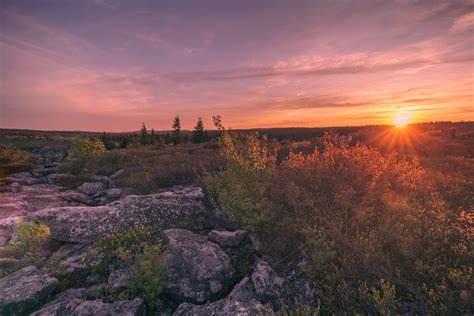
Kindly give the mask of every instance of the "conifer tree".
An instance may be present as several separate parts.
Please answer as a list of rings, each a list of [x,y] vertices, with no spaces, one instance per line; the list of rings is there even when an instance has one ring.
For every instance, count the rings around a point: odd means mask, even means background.
[[[192,138],[193,143],[201,143],[206,141],[206,133],[204,130],[204,125],[202,121],[201,117],[199,117],[195,127],[194,128]]]
[[[147,130],[145,125],[144,122],[141,130],[140,141],[140,143],[143,145],[147,145]]]
[[[155,145],[156,143],[156,141],[154,129],[152,129],[151,132],[151,136],[150,143],[151,145]]]
[[[181,135],[180,130],[181,132],[181,128],[180,119],[178,115],[177,115],[174,120],[172,127],[173,128],[172,137],[172,141],[174,145],[178,144],[180,141]]]

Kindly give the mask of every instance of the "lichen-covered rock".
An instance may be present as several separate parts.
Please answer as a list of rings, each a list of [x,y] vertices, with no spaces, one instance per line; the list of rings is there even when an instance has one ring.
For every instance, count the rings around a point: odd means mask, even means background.
[[[98,194],[106,189],[107,189],[107,185],[101,182],[87,182],[89,183],[85,183],[78,187],[78,190],[81,192],[90,196],[93,196]]]
[[[119,292],[126,289],[128,281],[130,280],[133,275],[137,270],[137,265],[130,265],[132,266],[123,267],[112,271],[109,276],[108,280],[107,289],[108,293],[114,293]]]
[[[97,316],[95,315],[108,316],[123,315],[132,316],[145,315],[145,306],[143,300],[138,298],[130,301],[118,301],[110,303],[105,303],[99,299],[93,300],[86,300],[86,289],[70,289],[60,294],[51,302],[44,306],[38,311],[30,315],[33,316],[69,315],[74,316]]]
[[[145,225],[158,224],[163,228],[188,227],[196,228],[212,214],[206,210],[200,195],[196,194],[196,187],[194,191],[164,192],[156,194],[139,196],[129,195],[123,199],[104,206],[91,207],[87,206],[49,208],[28,214],[28,219],[46,223],[52,231],[52,237],[60,241],[80,243],[89,243],[94,241],[104,234],[114,231],[134,227],[141,224]]]
[[[76,191],[66,191],[61,194],[61,196],[64,200],[90,206],[96,205],[96,202],[93,201],[90,196],[87,195],[83,193]]]
[[[220,246],[225,247],[236,247],[248,236],[249,232],[244,230],[229,231],[225,231],[213,230],[207,235],[209,240],[219,244]]]
[[[256,300],[245,302],[225,299],[202,305],[196,305],[189,303],[183,303],[179,305],[177,309],[173,314],[173,316],[244,316],[271,315],[271,311]]]
[[[7,181],[10,182],[16,182],[22,185],[30,185],[39,184],[43,182],[42,180],[35,177],[29,172],[21,172],[19,173],[14,173],[7,177]]]
[[[262,259],[257,263],[253,273],[250,277],[246,277],[239,282],[227,297],[227,299],[245,302],[256,300],[266,305],[271,305],[276,311],[280,308],[282,303],[290,309],[294,308],[297,301],[301,306],[317,307],[316,292],[314,285],[308,280],[297,277],[296,273],[289,274],[283,277],[278,275],[266,261]]]
[[[39,270],[34,266],[28,266],[0,279],[0,315],[16,315],[25,314],[34,310],[46,302],[58,284],[58,280]]]
[[[167,264],[167,290],[179,300],[184,301],[189,301],[197,303],[203,303],[215,296],[227,287],[233,275],[234,271],[229,258],[225,252],[217,245],[206,240],[206,238],[183,229],[171,229],[164,231],[169,241],[169,253],[164,257]]]

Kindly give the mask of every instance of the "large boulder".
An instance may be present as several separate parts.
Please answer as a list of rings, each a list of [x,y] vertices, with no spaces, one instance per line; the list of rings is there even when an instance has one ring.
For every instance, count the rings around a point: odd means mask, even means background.
[[[163,228],[190,227],[197,228],[205,222],[208,217],[212,217],[212,213],[207,211],[202,200],[202,190],[198,188],[190,188],[188,190],[164,192],[155,194],[139,196],[130,195],[119,201],[114,202],[105,206],[90,207],[82,206],[49,208],[28,214],[28,219],[46,223],[51,229],[53,238],[60,241],[80,243],[89,243],[94,241],[104,234],[114,231],[134,227],[141,224],[145,225],[158,224]]]
[[[203,303],[216,296],[227,288],[234,273],[230,260],[226,253],[217,245],[206,240],[206,238],[183,229],[170,229],[164,231],[169,241],[168,247],[169,251],[165,258],[167,265],[167,290],[178,300],[196,303]]]
[[[16,182],[22,185],[30,185],[39,184],[43,182],[42,180],[35,177],[29,172],[21,172],[19,173],[14,173],[7,177],[7,181],[10,182]]]
[[[52,293],[56,288],[58,284],[58,280],[39,270],[34,266],[28,266],[13,273],[1,279],[0,280],[0,315],[14,315],[25,314],[34,310],[46,302]]]
[[[210,303],[202,305],[196,305],[189,303],[183,303],[179,305],[177,309],[173,314],[173,316],[190,316],[188,315],[197,316],[250,316],[271,315],[271,310],[264,306],[259,302],[255,300],[247,302],[240,302],[240,301],[224,299],[225,300],[220,300]]]
[[[78,190],[81,192],[90,196],[93,196],[98,194],[107,189],[107,185],[101,182],[87,182],[89,183],[85,183],[78,187]]]
[[[70,315],[73,316],[94,316],[99,315],[104,316],[127,315],[125,316],[145,315],[145,308],[144,301],[138,298],[130,301],[118,301],[110,303],[105,303],[99,299],[93,300],[86,300],[86,289],[70,289],[60,294],[51,302],[44,306],[38,311],[30,315],[33,316]]]

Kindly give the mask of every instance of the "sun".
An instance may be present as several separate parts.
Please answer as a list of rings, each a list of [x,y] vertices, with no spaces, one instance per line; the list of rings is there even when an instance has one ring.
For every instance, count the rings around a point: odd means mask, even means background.
[[[394,116],[393,122],[396,127],[400,127],[400,128],[404,127],[409,123],[410,119],[409,115],[404,113],[399,113]]]

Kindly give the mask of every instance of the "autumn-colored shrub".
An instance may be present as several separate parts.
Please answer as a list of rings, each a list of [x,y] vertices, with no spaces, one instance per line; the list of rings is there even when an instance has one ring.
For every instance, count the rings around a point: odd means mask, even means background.
[[[34,159],[32,155],[25,151],[23,151],[12,146],[0,146],[0,178],[1,178],[11,173],[26,171],[30,171],[34,165]]]
[[[469,238],[466,233],[466,219],[459,218],[459,213],[451,210],[416,159],[401,158],[394,153],[382,154],[378,150],[361,145],[352,145],[351,138],[329,133],[324,136],[321,149],[309,154],[290,152],[287,158],[276,164],[264,142],[258,142],[254,135],[240,136],[224,131],[221,143],[225,166],[221,172],[208,174],[204,178],[207,189],[219,209],[245,224],[256,224],[261,231],[267,253],[285,260],[298,259],[304,272],[321,286],[323,309],[330,313],[351,312],[390,314],[405,312],[442,314],[448,311],[455,314],[467,313],[470,308],[472,272]]]

